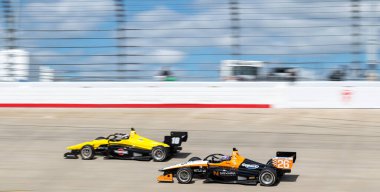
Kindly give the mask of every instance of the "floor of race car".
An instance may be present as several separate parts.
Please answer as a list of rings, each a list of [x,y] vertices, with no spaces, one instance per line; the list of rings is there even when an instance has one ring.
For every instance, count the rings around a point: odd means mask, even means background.
[[[337,192],[378,191],[380,176],[380,166],[378,166],[380,157],[380,110],[355,110],[255,109],[8,109],[2,108],[0,114],[0,191],[39,191],[43,192],[92,191],[134,191],[138,192],[149,191],[216,191],[220,192],[235,191],[290,191],[294,192],[309,191],[332,191]],[[233,147],[238,148],[241,155],[264,163],[279,150],[297,151],[297,160],[292,173],[283,177],[283,181],[274,187],[216,184],[203,184],[202,180],[196,180],[193,184],[187,185],[175,183],[157,183],[156,178],[160,173],[157,169],[185,161],[194,156],[203,157],[211,153],[221,153],[230,154]],[[140,135],[161,141],[171,130],[189,131],[189,141],[183,144],[183,153],[167,162],[151,162],[112,160],[105,160],[101,157],[90,161],[64,159],[63,155],[67,146],[116,132],[127,132],[133,126]]]

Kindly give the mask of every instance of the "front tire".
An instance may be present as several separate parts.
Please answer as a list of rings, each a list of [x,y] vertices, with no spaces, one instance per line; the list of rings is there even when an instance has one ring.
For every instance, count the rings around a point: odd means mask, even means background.
[[[94,159],[95,153],[95,151],[93,147],[89,145],[85,145],[85,147],[84,145],[80,151],[80,154],[83,160],[89,160]]]
[[[179,168],[177,172],[176,177],[179,183],[184,184],[188,184],[192,181],[193,177],[193,170],[189,168]]]
[[[154,147],[152,150],[152,157],[154,161],[161,162],[165,160],[168,156],[168,151],[165,147],[159,146],[158,147]]]
[[[260,184],[263,186],[272,186],[276,183],[278,178],[275,170],[271,168],[264,168],[260,173],[259,178]]]

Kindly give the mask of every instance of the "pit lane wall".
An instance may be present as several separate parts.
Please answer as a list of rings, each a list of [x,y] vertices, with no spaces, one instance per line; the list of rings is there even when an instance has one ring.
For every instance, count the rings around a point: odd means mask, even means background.
[[[118,83],[114,82],[110,83],[86,82],[81,83],[73,82],[26,82],[14,83],[2,82],[0,85],[0,107],[107,107],[180,108],[302,108],[380,108],[380,82],[297,82],[293,83],[285,82],[137,82]]]

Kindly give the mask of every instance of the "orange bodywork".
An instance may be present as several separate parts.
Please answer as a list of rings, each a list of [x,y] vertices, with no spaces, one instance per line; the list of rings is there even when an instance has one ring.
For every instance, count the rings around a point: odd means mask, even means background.
[[[160,171],[164,171],[164,175],[162,175],[157,178],[158,182],[173,182],[173,173],[175,176],[175,171],[182,168],[201,169],[212,167],[225,167],[223,168],[238,170],[243,163],[246,159],[238,153],[238,152],[234,147],[231,158],[228,160],[224,161],[224,157],[221,162],[215,163],[211,160],[206,159],[202,160],[190,161],[167,167],[160,170]],[[282,155],[280,157],[278,156],[271,159],[273,166],[278,169],[286,170],[285,173],[289,173],[292,168],[295,161],[296,156],[296,152],[277,152],[278,155]],[[221,176],[219,171],[213,171],[212,174],[217,176]],[[221,155],[219,154],[211,154],[209,157],[212,155]],[[255,165],[257,167],[258,169],[259,165]],[[250,180],[253,177],[249,177]]]
[[[240,165],[245,159],[245,158],[239,155],[238,151],[236,151],[234,150],[233,152],[230,160],[221,162],[219,163],[195,163],[190,165],[188,164],[179,165],[175,166],[175,168],[190,167],[201,167],[199,168],[205,167],[205,168],[213,166],[230,168],[237,169]],[[157,181],[160,182],[173,182],[173,174],[171,173],[169,174],[161,175],[157,177]]]
[[[173,174],[165,174],[167,175],[162,175],[158,176],[157,181],[160,182],[173,182]]]
[[[238,151],[233,151],[231,158],[229,161],[225,161],[218,163],[210,163],[207,165],[212,166],[225,167],[237,169],[240,165],[245,159],[245,158],[239,155]]]

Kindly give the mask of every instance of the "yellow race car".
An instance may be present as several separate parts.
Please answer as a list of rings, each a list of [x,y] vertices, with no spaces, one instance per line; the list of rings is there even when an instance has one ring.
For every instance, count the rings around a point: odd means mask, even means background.
[[[171,132],[170,136],[165,136],[163,142],[155,141],[138,135],[132,127],[129,134],[118,133],[112,134],[107,137],[99,137],[94,140],[67,147],[70,152],[65,153],[64,157],[68,159],[77,159],[79,154],[83,160],[91,160],[97,155],[101,155],[109,159],[138,160],[145,160],[164,161],[170,156],[177,153],[178,151],[182,150],[181,143],[187,141],[188,136],[188,132]]]

